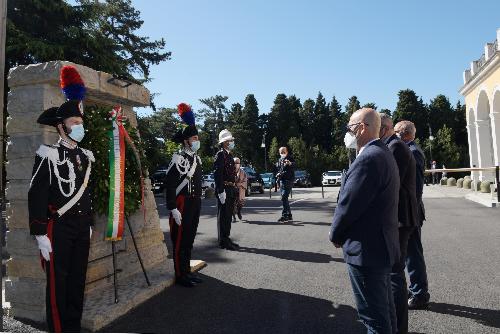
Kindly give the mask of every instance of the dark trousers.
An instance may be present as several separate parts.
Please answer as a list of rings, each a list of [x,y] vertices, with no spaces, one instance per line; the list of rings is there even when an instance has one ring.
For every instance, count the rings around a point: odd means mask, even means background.
[[[367,329],[367,333],[372,334],[391,334],[396,332],[396,318],[391,287],[390,276],[391,267],[384,268],[366,267],[348,264],[348,270],[351,283],[353,289],[355,302],[357,307],[359,317]]]
[[[408,241],[411,234],[415,227],[399,227],[399,235],[400,257],[398,261],[393,266],[391,273],[391,282],[397,320],[397,333],[402,334],[408,333],[408,296],[406,279],[404,269],[405,271],[405,262],[407,254]]]
[[[421,298],[424,300],[429,300],[428,284],[425,261],[421,239],[421,226],[417,226],[413,231],[409,237],[408,244],[406,263],[410,284],[409,285],[409,290],[413,297],[417,298]]]
[[[51,261],[43,261],[44,268],[47,276],[46,303],[46,313],[49,332],[80,332],[83,307],[86,276],[90,242],[88,217],[69,216],[54,222],[48,222],[48,236],[51,241],[52,248]]]
[[[282,204],[283,208],[282,213],[282,217],[287,217],[291,216],[291,211],[289,203],[289,197],[292,187],[292,181],[288,180],[280,180],[280,191]]]
[[[218,240],[220,245],[228,243],[230,237],[232,217],[234,208],[234,204],[236,199],[236,192],[234,187],[230,186],[225,186],[226,197],[225,204],[221,204],[221,203],[217,196],[218,204],[217,220],[218,234]]]
[[[182,218],[182,222],[180,227],[171,216],[169,221],[170,229],[170,234],[173,247],[173,256],[175,272],[177,278],[182,277],[189,273],[191,269],[190,266],[191,254],[193,246],[199,223],[199,219],[201,210],[201,199],[189,196],[179,195],[176,200],[177,209],[181,212]]]

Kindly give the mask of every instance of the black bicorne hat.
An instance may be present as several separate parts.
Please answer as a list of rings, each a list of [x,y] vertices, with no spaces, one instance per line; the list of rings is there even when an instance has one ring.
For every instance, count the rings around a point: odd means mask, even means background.
[[[183,141],[188,139],[193,136],[198,135],[198,131],[195,125],[189,125],[179,130],[173,135],[172,141],[176,142],[177,143],[182,143]]]
[[[59,107],[53,107],[46,110],[39,116],[37,122],[44,125],[55,126],[60,123],[61,123],[66,119],[72,117],[83,117],[83,110],[82,101],[78,100],[69,100],[64,103]]]

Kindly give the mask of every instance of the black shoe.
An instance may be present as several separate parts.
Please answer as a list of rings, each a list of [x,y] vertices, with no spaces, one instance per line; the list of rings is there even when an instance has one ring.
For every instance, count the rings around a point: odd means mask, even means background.
[[[175,283],[182,286],[192,288],[190,287],[195,287],[195,283],[192,281],[186,276],[181,276],[183,277],[176,278],[176,282]]]
[[[229,240],[229,243],[233,246],[237,248],[240,248],[239,244],[236,243],[231,240]]]
[[[428,299],[420,298],[413,296],[411,296],[408,300],[408,309],[412,310],[416,310],[427,309],[429,305],[429,301]]]
[[[288,215],[287,217],[286,215],[286,220],[288,221],[292,221],[293,219],[292,215]]]
[[[191,274],[187,274],[188,279],[192,282],[196,284],[202,283],[203,281],[202,279],[198,277],[199,276],[193,273],[189,273]]]
[[[236,216],[234,214],[233,217],[232,223],[234,223],[238,220],[236,220]]]
[[[238,218],[241,220],[242,220],[242,217],[240,209],[237,213]]]
[[[282,217],[278,219],[278,222],[286,222],[287,221],[286,217],[282,216]]]

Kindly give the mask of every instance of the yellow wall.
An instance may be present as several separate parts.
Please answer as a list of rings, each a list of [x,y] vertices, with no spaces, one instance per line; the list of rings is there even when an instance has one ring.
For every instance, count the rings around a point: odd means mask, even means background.
[[[494,71],[490,72],[490,74],[479,82],[476,85],[465,97],[465,101],[467,110],[472,109],[476,110],[478,94],[483,90],[485,90],[489,98],[490,106],[493,102],[493,95],[496,87],[500,88],[500,62]]]

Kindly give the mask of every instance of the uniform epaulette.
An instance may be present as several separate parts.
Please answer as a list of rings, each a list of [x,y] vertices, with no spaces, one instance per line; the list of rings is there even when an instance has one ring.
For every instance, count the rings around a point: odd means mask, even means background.
[[[59,153],[56,147],[45,145],[42,144],[36,152],[36,154],[42,158],[48,158],[49,160],[56,161],[59,159]]]
[[[82,151],[88,158],[91,162],[95,162],[95,158],[92,151],[86,149],[80,148]]]

